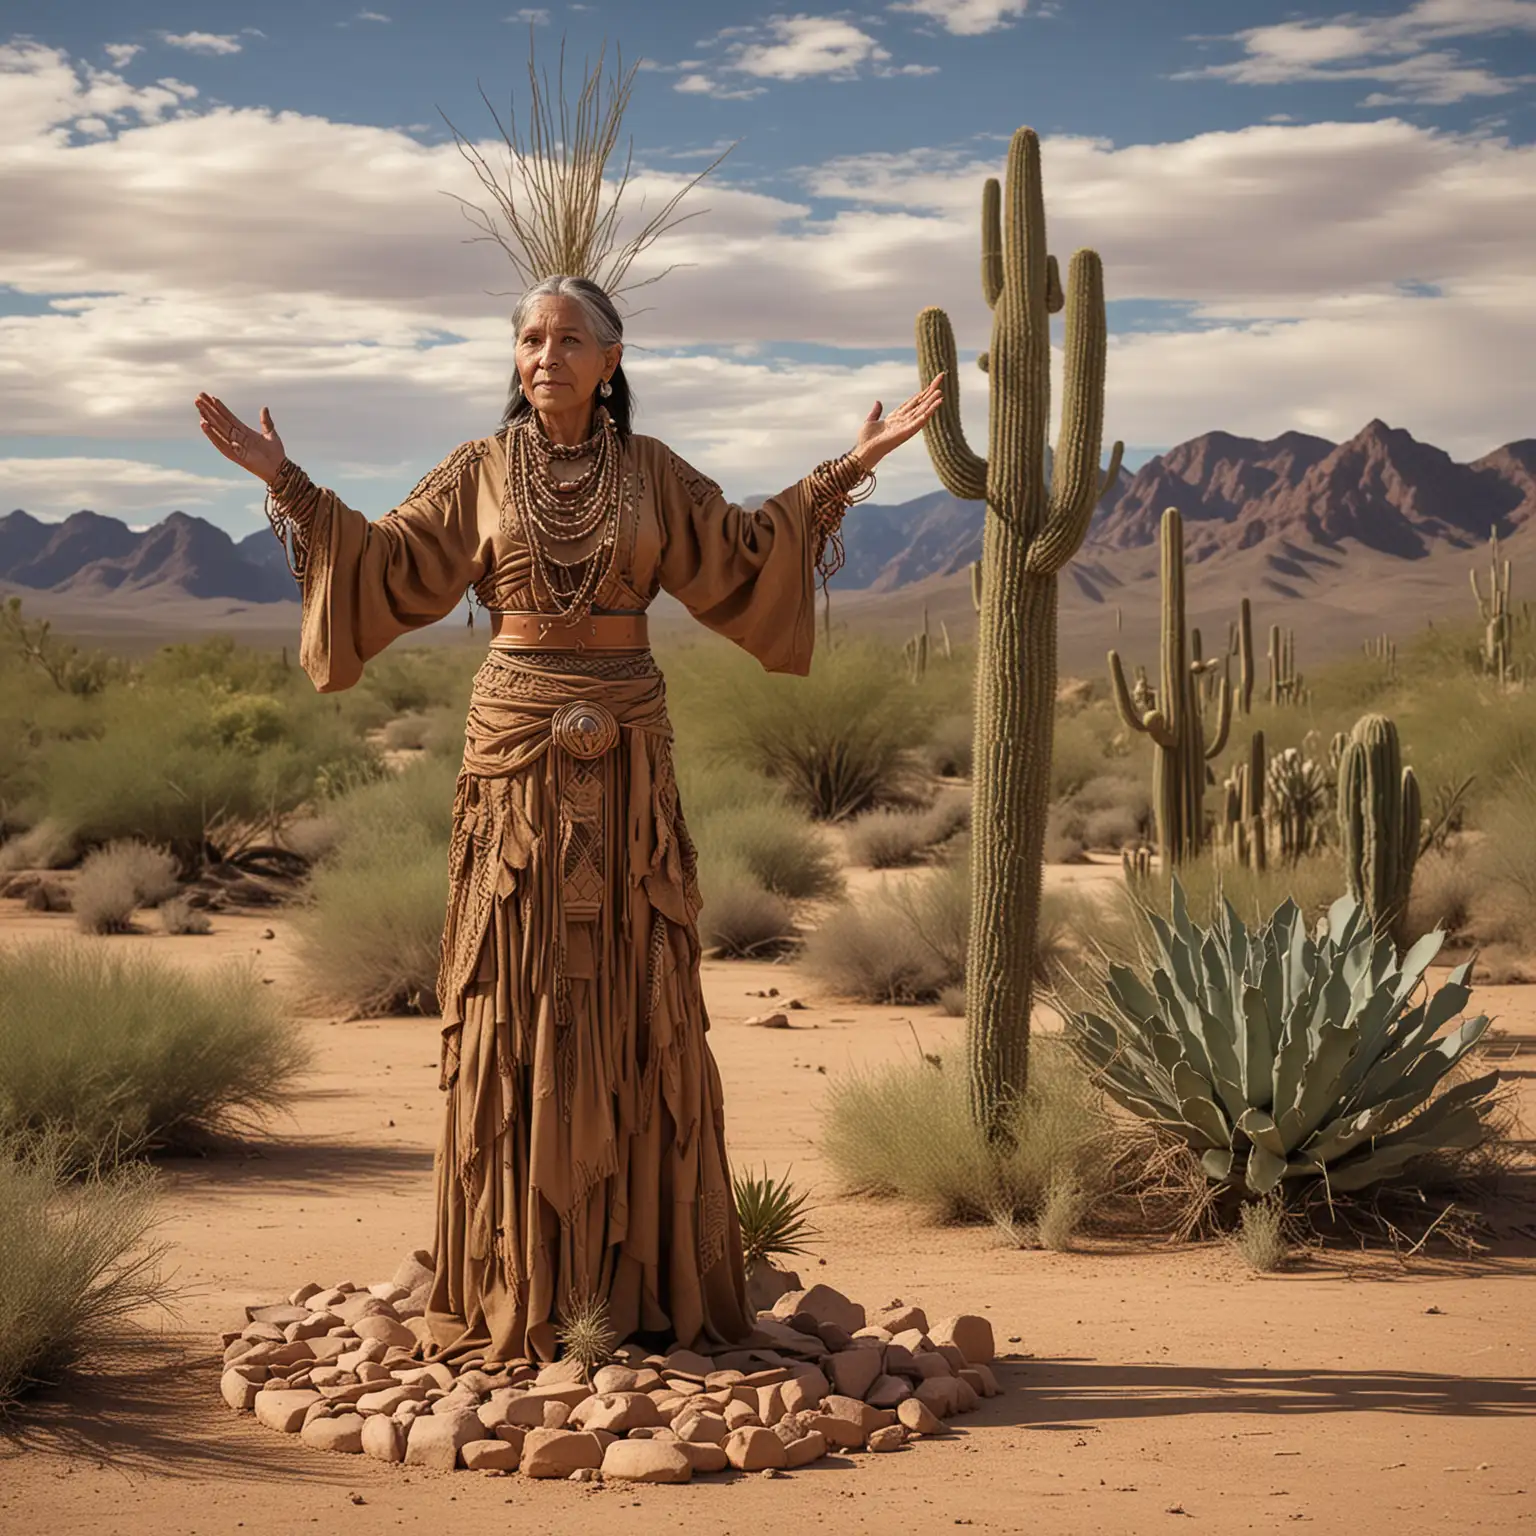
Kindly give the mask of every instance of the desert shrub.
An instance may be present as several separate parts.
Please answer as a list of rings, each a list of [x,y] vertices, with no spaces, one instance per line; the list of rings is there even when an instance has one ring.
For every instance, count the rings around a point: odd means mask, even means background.
[[[0,1145],[0,1416],[30,1389],[55,1384],[71,1369],[117,1341],[144,1307],[165,1303],[168,1290],[157,1269],[165,1249],[148,1241],[156,1220],[153,1174],[143,1166],[127,1166],[77,1179],[74,1155],[48,1137]]]
[[[196,908],[184,897],[174,897],[160,903],[158,909],[159,918],[164,932],[170,935],[205,935],[211,932],[211,921],[203,910]]]
[[[699,877],[702,906],[697,925],[702,948],[709,953],[736,958],[759,957],[782,950],[794,940],[796,933],[792,909],[783,897],[765,887],[754,873],[737,858],[721,856],[700,865]]]
[[[1233,1246],[1251,1268],[1260,1273],[1269,1273],[1281,1269],[1289,1261],[1290,1243],[1287,1236],[1288,1219],[1284,1202],[1278,1192],[1269,1195],[1244,1202],[1240,1208],[1238,1225],[1231,1238]]]
[[[1043,848],[1043,861],[1048,864],[1070,864],[1084,862],[1086,827],[1085,818],[1068,804],[1057,802],[1049,806]]]
[[[388,750],[421,750],[443,755],[453,755],[462,750],[464,738],[463,712],[446,706],[422,711],[413,711],[389,720],[382,730],[381,743]]]
[[[817,657],[807,678],[767,673],[749,658],[711,654],[707,662],[696,656],[670,669],[669,692],[681,737],[697,742],[711,755],[766,774],[783,788],[790,801],[818,819],[841,820],[881,804],[908,801],[914,796],[920,750],[930,731],[931,704],[907,682],[899,659],[887,649],[852,642]],[[730,697],[729,709],[717,706],[720,697]]]
[[[731,809],[721,808],[688,823],[704,870],[721,861],[741,866],[768,892],[786,901],[826,898],[841,893],[843,882],[836,855],[819,828],[812,824],[803,813],[773,794],[770,798],[744,802]]]
[[[903,867],[921,863],[930,846],[930,824],[927,811],[888,808],[865,813],[850,823],[847,836],[848,852],[854,863],[876,869]]]
[[[333,853],[342,835],[340,823],[333,814],[297,815],[284,824],[281,835],[282,845],[311,863],[316,863]]]
[[[922,751],[923,758],[930,772],[942,777],[968,778],[971,774],[974,745],[974,717],[968,712],[941,715],[933,725]]]
[[[309,1054],[295,1027],[281,1016],[251,964],[232,964],[217,973],[194,974],[154,958],[75,940],[32,944],[0,951],[0,1039],[0,1136],[54,1139],[58,1153],[76,1167],[92,1167],[139,1151],[186,1147],[217,1133],[244,1130],[284,1103]]]
[[[1210,924],[1217,920],[1223,898],[1230,901],[1245,922],[1259,924],[1285,900],[1293,900],[1309,923],[1324,914],[1345,889],[1342,865],[1335,849],[1326,847],[1286,865],[1273,861],[1265,871],[1255,871],[1245,864],[1226,859],[1219,850],[1207,848],[1199,858],[1186,861],[1176,871],[1194,921]],[[1149,881],[1138,882],[1136,895],[1165,917],[1171,913],[1173,872],[1155,871]]]
[[[10,872],[28,869],[55,869],[63,867],[73,861],[77,851],[73,838],[67,830],[53,819],[45,819],[25,831],[17,833],[0,846],[0,872]]]
[[[373,1017],[405,1012],[434,1013],[438,1007],[436,988],[448,891],[448,854],[458,769],[453,762],[428,755],[398,774],[367,782],[327,803],[322,818],[334,830],[334,841],[311,874],[303,903],[293,915],[300,975],[291,992],[296,1007],[309,1012],[334,1011],[349,1017]]]
[[[136,908],[158,904],[177,891],[177,862],[168,850],[133,840],[116,840],[92,851],[83,861],[73,885],[72,902],[77,925],[84,933],[128,932]]]
[[[1468,857],[1479,887],[1475,905],[1479,929],[1498,941],[1526,948],[1527,954],[1536,954],[1536,773],[1524,764],[1507,777],[1502,795],[1482,809],[1480,835]]]
[[[964,1066],[944,1060],[939,1068],[920,1058],[833,1076],[824,1105],[820,1149],[849,1191],[911,1200],[935,1221],[960,1222],[1037,1219],[1051,1202],[1051,1236],[1060,1246],[1068,1243],[1104,1185],[1107,1118],[1084,1072],[1057,1038],[1037,1036],[1031,1048],[1029,1088],[1008,1119],[1005,1138],[992,1145],[971,1120]]]
[[[1489,1025],[1487,1017],[1466,1018],[1440,1040],[1436,1032],[1460,1014],[1468,998],[1470,965],[1454,969],[1445,985],[1411,1006],[1444,935],[1430,934],[1399,959],[1390,941],[1374,935],[1367,911],[1352,899],[1341,898],[1312,933],[1294,903],[1287,901],[1252,931],[1231,913],[1207,929],[1191,919],[1176,882],[1170,922],[1159,923],[1140,965],[1106,968],[1085,1007],[1067,1010],[1069,1039],[1113,1101],[1194,1150],[1212,1184],[1246,1197],[1325,1180],[1329,1198],[1398,1178],[1413,1164],[1480,1147],[1491,1135],[1498,1072],[1451,1083],[1447,1076],[1470,1055]]]
[[[969,916],[968,876],[962,863],[956,863],[882,885],[877,891],[831,910],[807,938],[803,965],[821,984],[841,996],[876,1003],[930,1002],[963,979]]]

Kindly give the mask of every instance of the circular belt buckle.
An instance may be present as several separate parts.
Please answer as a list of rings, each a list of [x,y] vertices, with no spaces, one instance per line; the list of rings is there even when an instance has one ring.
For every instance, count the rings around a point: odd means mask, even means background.
[[[551,722],[551,736],[558,745],[577,758],[588,759],[599,757],[616,743],[619,729],[617,719],[606,706],[592,700],[578,700],[563,705],[555,712]]]

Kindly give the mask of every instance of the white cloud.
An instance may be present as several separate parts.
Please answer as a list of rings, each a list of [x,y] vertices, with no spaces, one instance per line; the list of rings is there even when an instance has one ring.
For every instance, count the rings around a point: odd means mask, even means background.
[[[361,10],[355,15],[354,20],[383,24],[391,23],[392,18],[385,14],[369,10]]]
[[[706,50],[723,45],[718,61],[690,60],[673,67],[681,72],[673,88],[681,93],[706,95],[720,99],[739,99],[761,94],[767,87],[742,83],[748,81],[848,80],[866,72],[882,78],[937,73],[936,66],[917,64],[895,65],[889,52],[869,33],[845,18],[798,14],[771,16],[759,25],[726,27],[701,46]]]
[[[143,51],[142,45],[114,43],[104,45],[103,50],[113,65],[119,69],[124,67],[138,54]]]
[[[1387,88],[1368,94],[1362,105],[1372,107],[1408,102],[1436,105],[1507,94],[1536,76],[1503,74],[1464,60],[1455,51],[1431,46],[1445,41],[1519,32],[1536,33],[1536,0],[1420,0],[1396,15],[1364,17],[1349,13],[1327,20],[1294,20],[1243,30],[1224,40],[1241,42],[1244,56],[1237,61],[1184,71],[1174,78],[1219,78],[1242,84],[1269,85],[1309,82],[1371,81]]]
[[[192,396],[208,387],[249,420],[267,403],[298,461],[335,475],[347,464],[427,462],[499,418],[510,363],[506,323],[513,273],[492,245],[460,243],[472,232],[443,191],[485,196],[452,145],[425,145],[398,131],[287,112],[201,108],[191,88],[137,87],[34,44],[0,49],[0,275],[23,294],[59,295],[45,313],[0,315],[0,417],[14,436],[198,441]],[[1134,444],[1168,443],[1217,426],[1267,434],[1298,426],[1341,437],[1378,414],[1467,458],[1530,432],[1536,296],[1527,253],[1536,246],[1536,147],[1385,122],[1262,126],[1151,145],[1049,137],[1044,152],[1052,250],[1100,249],[1111,299],[1171,304],[1164,330],[1119,328],[1111,346],[1109,430]],[[833,161],[803,172],[807,193],[833,200],[833,216],[713,179],[685,206],[708,210],[670,235],[657,258],[692,264],[638,296],[629,360],[642,401],[641,429],[664,437],[739,492],[769,489],[846,444],[875,394],[893,404],[913,386],[912,319],[929,302],[950,309],[965,359],[986,344],[988,320],[975,272],[981,178],[999,172],[999,146],[918,150]],[[881,500],[918,493],[934,483],[919,447],[882,466]],[[975,446],[985,446],[985,380],[967,359],[959,381]],[[654,205],[684,178],[644,170],[634,189]],[[775,351],[788,344],[875,350],[789,362]],[[80,143],[59,129],[92,117],[112,125],[111,135]],[[251,200],[248,185],[282,176],[283,200]],[[209,473],[234,471],[209,450]],[[0,501],[28,505],[0,483]]]
[[[83,508],[113,515],[136,511],[168,511],[176,507],[205,505],[237,484],[231,476],[214,477],[129,459],[64,456],[56,457],[0,457],[0,498],[9,506],[20,506],[44,520],[57,520]]]
[[[505,18],[508,22],[513,22],[529,25],[547,25],[550,20],[550,11],[545,8],[522,8],[512,13]]]
[[[985,34],[1007,26],[1030,8],[1030,0],[901,0],[888,7],[894,11],[916,14],[938,21],[952,34],[968,36]]]
[[[165,34],[164,41],[170,46],[190,52],[211,56],[233,55],[242,51],[243,45],[236,34],[217,34],[194,31],[182,34]]]

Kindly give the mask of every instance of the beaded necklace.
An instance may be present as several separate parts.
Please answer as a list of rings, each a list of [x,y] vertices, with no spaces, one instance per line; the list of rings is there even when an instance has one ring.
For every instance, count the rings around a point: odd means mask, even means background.
[[[551,442],[534,412],[508,428],[506,444],[506,484],[508,500],[525,527],[536,586],[541,584],[555,611],[570,622],[583,619],[613,570],[616,561],[622,501],[622,453],[611,417],[599,406],[593,434],[582,444],[568,445]],[[569,461],[586,456],[592,459],[586,470],[569,480],[560,480],[551,472],[555,461]],[[578,542],[598,533],[597,544],[584,555],[563,558],[551,546]]]

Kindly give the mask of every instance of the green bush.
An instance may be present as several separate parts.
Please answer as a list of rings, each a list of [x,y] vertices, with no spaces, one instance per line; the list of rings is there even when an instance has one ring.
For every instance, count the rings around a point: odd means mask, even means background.
[[[72,903],[77,925],[83,932],[95,934],[130,931],[133,914],[139,907],[157,905],[177,891],[176,861],[168,850],[133,840],[117,840],[94,850],[83,860],[72,889]]]
[[[309,1054],[295,1026],[281,1016],[252,964],[234,962],[217,972],[196,975],[147,955],[75,940],[29,944],[0,951],[0,1112],[0,1137],[52,1140],[60,1156],[77,1168],[100,1166],[139,1152],[187,1147],[218,1133],[244,1130],[284,1104]]]
[[[879,805],[913,798],[921,748],[930,733],[933,705],[907,682],[898,653],[865,643],[850,643],[818,656],[808,678],[766,673],[748,657],[694,649],[669,666],[669,698],[681,741],[743,768],[764,773],[781,786],[791,801],[818,819],[840,820]]]
[[[787,901],[833,897],[842,892],[843,882],[836,855],[820,830],[801,813],[777,799],[744,803],[731,810],[721,809],[688,824],[699,853],[701,866],[706,870],[721,862],[734,863],[749,872],[765,890]]]
[[[971,775],[974,745],[974,721],[971,712],[942,715],[933,724],[923,750],[923,756],[930,771],[941,777],[967,778]]]
[[[143,1308],[166,1303],[167,1289],[157,1269],[165,1247],[147,1242],[156,1220],[154,1179],[150,1169],[134,1165],[71,1179],[77,1165],[69,1147],[45,1136],[19,1144],[0,1144],[0,1416],[8,1413],[29,1389],[56,1384],[70,1369],[117,1342]]]

